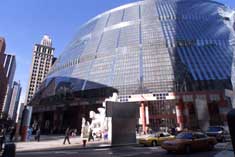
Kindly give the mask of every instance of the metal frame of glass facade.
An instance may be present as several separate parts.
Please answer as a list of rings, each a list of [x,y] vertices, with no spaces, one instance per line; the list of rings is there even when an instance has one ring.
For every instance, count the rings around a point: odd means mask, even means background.
[[[115,88],[119,91],[119,95],[130,95],[138,93],[177,92],[208,90],[221,90],[226,88],[231,89],[232,85],[231,80],[233,57],[234,50],[230,41],[234,41],[234,30],[231,29],[232,21],[226,16],[233,11],[219,3],[208,0],[204,1],[196,0],[189,1],[183,0],[147,0],[125,5],[106,12],[95,17],[83,25],[70,43],[57,60],[46,79],[57,77],[66,77],[77,78],[85,80],[80,90],[86,89],[86,80],[109,86]],[[49,81],[45,81],[44,86]]]

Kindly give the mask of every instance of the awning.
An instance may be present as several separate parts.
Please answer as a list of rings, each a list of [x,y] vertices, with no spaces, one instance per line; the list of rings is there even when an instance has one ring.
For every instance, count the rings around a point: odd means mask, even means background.
[[[56,77],[54,78],[50,78],[46,80],[44,80],[39,89],[32,99],[29,105],[39,105],[43,103],[44,105],[53,102],[53,104],[56,104],[67,103],[75,101],[75,99],[92,99],[107,98],[113,95],[114,92],[118,93],[119,92],[115,89],[106,85],[86,80],[76,78],[60,77]]]

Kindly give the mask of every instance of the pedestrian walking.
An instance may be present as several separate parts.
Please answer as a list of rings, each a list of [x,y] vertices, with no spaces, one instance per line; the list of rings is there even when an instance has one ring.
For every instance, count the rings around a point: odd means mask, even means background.
[[[34,140],[39,142],[40,140],[40,134],[41,132],[39,127],[36,132],[35,138],[36,139]]]
[[[72,132],[72,137],[76,137],[77,135],[77,129],[74,129]]]
[[[65,132],[65,136],[63,144],[67,143],[66,142],[66,139],[70,145],[71,144],[70,141],[69,137],[70,135],[70,128],[67,128]]]
[[[27,141],[30,141],[31,140],[32,132],[33,131],[31,127],[29,127],[27,131]]]
[[[83,147],[86,147],[86,143],[89,137],[89,125],[86,121],[84,117],[83,119],[82,122],[83,120],[81,131],[81,136],[83,143]]]
[[[10,133],[10,141],[12,142],[15,135],[16,130],[15,127],[12,127]]]
[[[93,140],[94,142],[93,131],[91,127],[89,130],[89,136],[88,141]]]
[[[97,136],[98,140],[102,140],[102,131],[100,129],[97,134]]]
[[[104,140],[108,140],[108,130],[105,130],[103,134]]]

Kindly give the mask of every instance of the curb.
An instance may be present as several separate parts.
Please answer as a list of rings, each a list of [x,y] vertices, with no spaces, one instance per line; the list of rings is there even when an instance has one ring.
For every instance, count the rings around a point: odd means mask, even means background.
[[[141,146],[138,144],[122,144],[120,145],[115,145],[99,146],[88,146],[84,148],[79,145],[79,147],[73,146],[69,147],[55,148],[43,149],[27,150],[19,150],[17,151],[16,149],[16,153],[29,153],[33,152],[48,151],[48,152],[53,151],[58,151],[73,150],[82,150],[97,149],[111,148],[124,147],[130,146],[134,147]]]

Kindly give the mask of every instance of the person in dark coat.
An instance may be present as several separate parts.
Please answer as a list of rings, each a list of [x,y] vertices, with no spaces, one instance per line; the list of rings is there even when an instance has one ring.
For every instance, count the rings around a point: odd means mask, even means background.
[[[11,127],[10,138],[11,143],[12,142],[16,132],[16,130],[14,126],[12,129]]]
[[[176,129],[175,128],[171,128],[171,134],[175,136],[176,134]]]
[[[36,132],[35,139],[36,140],[39,142],[40,140],[40,131],[41,133],[40,128],[38,128]]]
[[[0,129],[0,153],[2,150],[3,144],[5,140],[5,130],[4,129]]]
[[[93,140],[94,142],[93,131],[90,127],[89,134],[89,136],[88,141]]]
[[[70,135],[70,128],[67,128],[65,132],[65,136],[63,144],[67,143],[66,142],[66,139],[70,145],[71,144],[70,141],[69,137]]]

